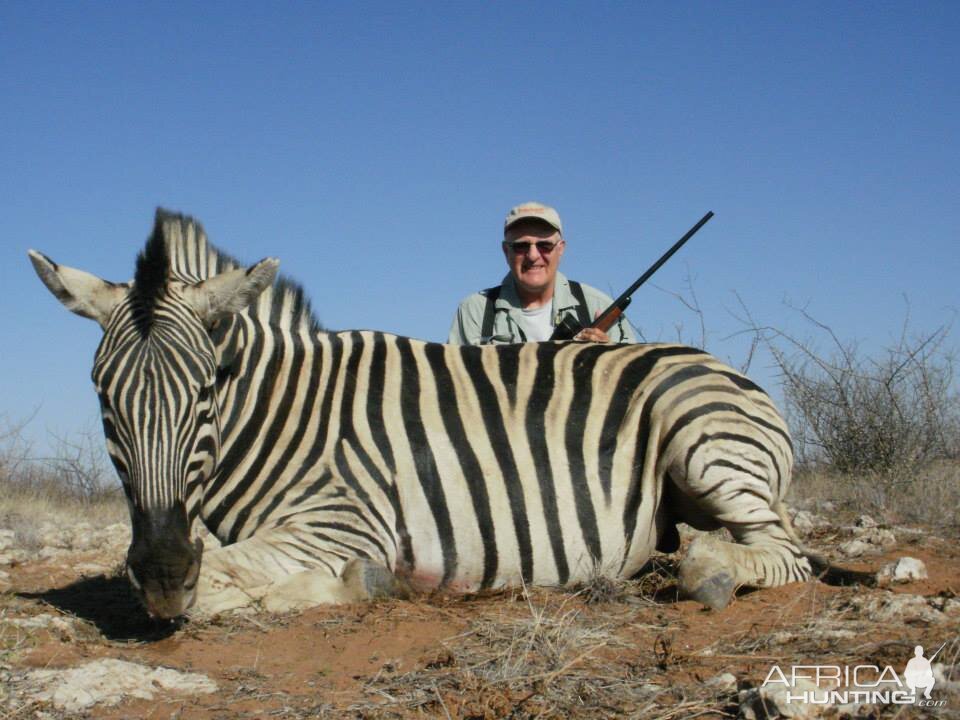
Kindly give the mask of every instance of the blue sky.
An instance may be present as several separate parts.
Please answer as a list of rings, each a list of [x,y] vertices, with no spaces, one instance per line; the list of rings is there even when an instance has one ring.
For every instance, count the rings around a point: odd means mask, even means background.
[[[69,433],[98,415],[89,372],[100,329],[62,309],[37,280],[25,256],[28,247],[112,280],[128,280],[158,204],[196,216],[219,247],[244,260],[279,256],[283,272],[304,284],[322,323],[334,329],[375,328],[432,340],[445,339],[457,302],[470,291],[496,284],[506,269],[498,246],[503,215],[515,203],[535,199],[555,205],[564,219],[568,243],[563,268],[568,275],[617,295],[708,209],[717,215],[635,298],[629,316],[649,340],[698,337],[698,321],[673,296],[690,276],[705,314],[709,349],[738,364],[745,355],[745,339],[723,339],[741,327],[731,315],[737,291],[757,319],[803,335],[809,330],[783,302],[805,306],[840,335],[877,349],[897,334],[908,305],[914,327],[928,330],[950,320],[960,304],[957,214],[960,192],[960,3],[124,3],[0,3],[0,268],[4,322],[0,331],[0,415],[12,421],[34,416],[28,431],[43,446],[47,432]],[[776,393],[776,377],[767,358],[759,357],[750,373]]]

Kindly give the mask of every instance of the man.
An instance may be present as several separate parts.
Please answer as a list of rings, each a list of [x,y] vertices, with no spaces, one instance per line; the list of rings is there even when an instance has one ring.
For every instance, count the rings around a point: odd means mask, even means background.
[[[558,269],[565,247],[560,217],[554,208],[534,202],[527,202],[512,208],[507,215],[504,225],[503,253],[510,270],[500,286],[475,293],[464,300],[459,306],[449,334],[448,343],[476,345],[548,341],[559,321],[567,314],[573,314],[585,328],[574,339],[595,342],[635,342],[633,331],[623,315],[608,332],[587,327],[599,313],[611,304],[612,300],[605,294],[587,285],[568,280]]]

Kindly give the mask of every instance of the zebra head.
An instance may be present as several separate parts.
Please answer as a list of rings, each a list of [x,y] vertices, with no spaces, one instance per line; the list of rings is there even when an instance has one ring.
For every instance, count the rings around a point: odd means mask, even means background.
[[[123,484],[131,513],[132,541],[127,557],[128,576],[135,590],[152,616],[170,618],[182,614],[194,602],[203,546],[195,531],[204,482],[215,469],[221,441],[216,389],[218,357],[210,332],[217,322],[245,309],[274,280],[279,262],[271,257],[245,269],[229,270],[200,281],[186,281],[170,271],[162,234],[155,232],[138,258],[135,279],[122,284],[108,282],[88,273],[59,265],[40,253],[29,251],[34,268],[48,289],[72,312],[97,321],[105,332],[96,353],[92,376],[99,398],[108,451]]]

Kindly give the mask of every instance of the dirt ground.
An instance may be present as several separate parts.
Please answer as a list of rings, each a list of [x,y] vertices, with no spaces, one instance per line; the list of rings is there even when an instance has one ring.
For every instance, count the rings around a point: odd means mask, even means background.
[[[930,577],[885,588],[841,587],[818,581],[741,594],[730,607],[716,612],[677,597],[673,557],[658,557],[634,583],[618,584],[598,581],[576,593],[539,589],[466,597],[435,596],[351,606],[323,607],[285,616],[232,614],[205,621],[154,622],[139,608],[121,572],[121,546],[61,552],[6,564],[5,592],[0,593],[0,666],[11,684],[5,700],[0,690],[0,717],[194,718],[421,717],[477,718],[526,717],[751,717],[743,697],[762,683],[773,664],[872,664],[902,669],[918,644],[933,649],[947,643],[939,658],[953,681],[960,681],[960,600],[960,550],[955,537],[937,537],[922,531],[893,528],[897,543],[845,564],[871,572],[904,555],[922,560]],[[215,693],[184,696],[172,694],[67,712],[47,702],[16,694],[14,681],[32,669],[73,667],[102,657],[205,674],[219,686]],[[860,717],[959,717],[960,695],[941,683],[945,707],[870,706],[853,711]],[[807,542],[828,554],[855,534],[851,527],[810,530]],[[2,621],[45,616],[62,617],[69,621],[26,628]],[[897,596],[910,596],[911,605],[900,607]]]

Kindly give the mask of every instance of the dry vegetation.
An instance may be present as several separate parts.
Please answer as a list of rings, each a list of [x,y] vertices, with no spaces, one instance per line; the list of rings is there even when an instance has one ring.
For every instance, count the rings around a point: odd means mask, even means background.
[[[892,706],[848,708],[854,717],[960,717],[960,548],[960,476],[958,404],[945,330],[902,343],[875,360],[848,346],[825,359],[782,335],[764,334],[784,372],[786,401],[802,461],[789,502],[814,518],[801,531],[807,544],[825,554],[871,572],[895,557],[910,555],[926,562],[929,578],[889,588],[833,587],[820,582],[743,594],[725,611],[707,611],[677,596],[674,556],[657,556],[642,575],[630,582],[612,582],[601,575],[572,593],[533,588],[478,597],[437,596],[335,608],[319,608],[292,615],[229,615],[202,622],[153,623],[138,609],[121,574],[125,538],[105,530],[126,522],[126,509],[94,435],[61,444],[54,458],[35,458],[14,426],[0,434],[0,531],[13,531],[14,559],[0,568],[0,714],[18,718],[100,717],[309,718],[751,717],[776,716],[753,692],[773,663],[889,664],[901,671],[915,644],[939,648],[942,679],[934,694],[948,705],[930,711]],[[214,695],[136,700],[69,713],[22,693],[30,668],[71,666],[105,657],[207,674],[220,688]],[[863,556],[843,558],[837,548],[854,539],[876,544]],[[856,527],[856,518],[869,514],[879,527]]]

